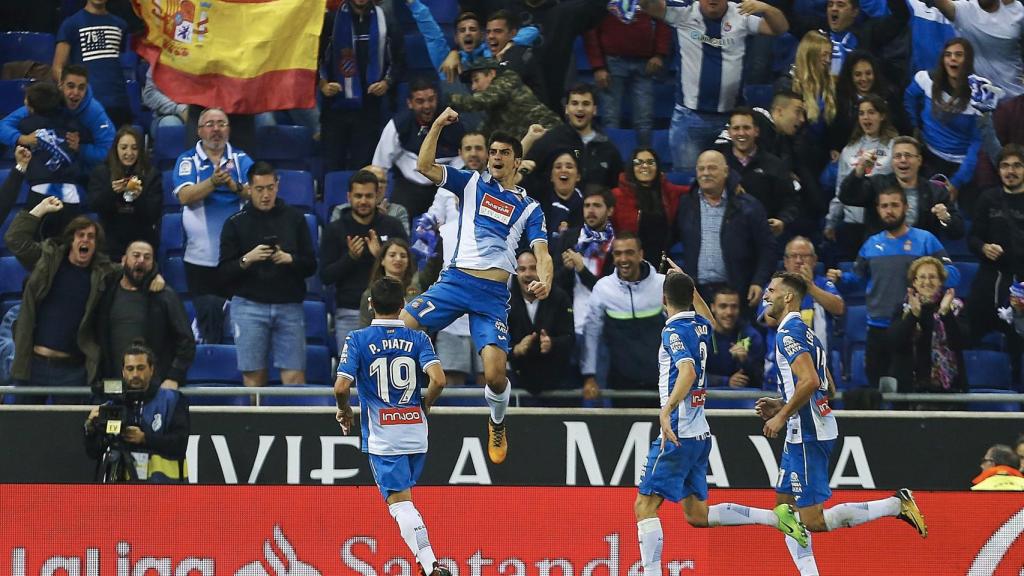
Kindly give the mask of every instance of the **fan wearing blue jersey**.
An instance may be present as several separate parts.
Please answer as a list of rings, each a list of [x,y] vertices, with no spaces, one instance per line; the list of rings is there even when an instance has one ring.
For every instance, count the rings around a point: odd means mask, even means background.
[[[407,327],[434,332],[449,325],[464,314],[468,314],[474,347],[482,358],[485,383],[484,395],[490,410],[488,425],[488,457],[497,465],[507,457],[508,444],[505,418],[510,396],[510,385],[506,377],[507,354],[509,349],[507,321],[509,304],[508,279],[516,270],[516,253],[521,237],[525,236],[537,259],[538,279],[530,283],[528,290],[539,299],[547,299],[552,281],[553,265],[548,251],[547,234],[541,205],[514,183],[522,161],[522,143],[510,135],[499,131],[492,132],[488,145],[487,172],[464,171],[435,163],[437,143],[442,129],[459,121],[459,114],[448,107],[434,122],[422,143],[416,169],[436,185],[444,187],[459,197],[459,228],[454,253],[448,267],[428,290],[407,304],[401,316]]]
[[[782,504],[771,510],[752,508],[730,503],[717,504],[709,507],[707,503],[708,489],[706,480],[712,436],[704,412],[705,386],[705,366],[714,328],[711,312],[695,289],[693,279],[676,268],[665,277],[663,288],[663,302],[669,316],[663,329],[659,357],[660,372],[659,387],[661,402],[660,422],[661,434],[651,445],[647,466],[640,483],[634,507],[644,576],[660,576],[663,533],[658,511],[663,501],[682,502],[687,523],[697,528],[757,524],[774,527],[806,544],[807,532],[799,522],[791,505]]]
[[[425,464],[428,435],[426,415],[445,385],[444,371],[426,334],[406,327],[399,317],[404,301],[405,289],[398,280],[386,277],[377,280],[370,286],[370,304],[376,315],[369,328],[352,331],[348,334],[340,356],[335,387],[338,421],[343,434],[348,434],[353,424],[353,413],[349,400],[352,383],[356,383],[362,406],[360,422],[362,451],[368,455],[373,475],[405,542],[421,567],[421,576],[451,576],[449,570],[439,565],[430,543],[422,517],[412,501],[411,488],[416,484]],[[420,385],[421,372],[430,380],[421,402]]]
[[[905,488],[899,490],[891,497],[876,501],[840,504],[825,510],[823,504],[831,496],[828,471],[830,454],[838,434],[836,419],[829,405],[829,395],[834,392],[834,382],[826,364],[826,355],[820,341],[800,317],[801,303],[807,291],[807,282],[801,275],[789,272],[777,272],[766,290],[766,315],[778,322],[775,346],[782,399],[760,398],[754,409],[765,422],[763,432],[768,438],[775,438],[786,427],[786,439],[776,487],[778,504],[796,504],[802,522],[814,533],[855,526],[884,517],[895,517],[908,523],[923,537],[927,537],[927,526],[910,490]],[[787,545],[801,576],[819,575],[809,537],[804,547],[786,538]]]

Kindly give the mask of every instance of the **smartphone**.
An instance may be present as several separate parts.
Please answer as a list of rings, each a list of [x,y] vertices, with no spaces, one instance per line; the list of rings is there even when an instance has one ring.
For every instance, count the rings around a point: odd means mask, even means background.
[[[667,274],[670,268],[668,258],[665,252],[662,252],[661,256],[659,269],[659,273],[663,275]]]
[[[275,250],[277,250],[278,246],[278,236],[274,235],[269,235],[264,238],[262,243],[269,246]]]

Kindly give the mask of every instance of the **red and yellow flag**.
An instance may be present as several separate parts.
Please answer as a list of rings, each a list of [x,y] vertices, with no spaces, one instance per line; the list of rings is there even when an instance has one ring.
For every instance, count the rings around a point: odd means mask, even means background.
[[[135,42],[135,50],[150,63],[157,87],[173,101],[223,109],[229,113],[252,113],[314,106],[319,37],[321,32],[326,0],[131,0],[135,10],[146,23],[146,35]]]

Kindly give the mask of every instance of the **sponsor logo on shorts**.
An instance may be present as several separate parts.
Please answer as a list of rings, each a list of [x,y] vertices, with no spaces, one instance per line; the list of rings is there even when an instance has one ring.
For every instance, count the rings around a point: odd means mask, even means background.
[[[800,481],[799,476],[797,472],[791,472],[790,477],[790,481],[792,492],[795,494],[802,494],[802,485]]]
[[[495,323],[495,327],[500,333],[504,334],[508,334],[508,328],[506,324],[500,321],[496,321]]]
[[[480,205],[479,214],[500,222],[506,226],[510,223],[514,210],[514,206],[495,197],[485,193]]]
[[[418,424],[423,423],[423,415],[420,407],[412,407],[408,408],[382,408],[379,412],[379,421],[381,425],[395,425]]]

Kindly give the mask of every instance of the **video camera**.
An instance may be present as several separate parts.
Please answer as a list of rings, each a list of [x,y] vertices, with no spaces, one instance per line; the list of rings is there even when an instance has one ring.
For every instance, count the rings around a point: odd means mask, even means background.
[[[144,396],[144,390],[134,390],[127,388],[121,380],[112,379],[103,381],[103,395],[109,402],[99,406],[99,415],[94,422],[95,429],[109,439],[120,437],[123,430],[130,426],[141,427],[141,408]]]

